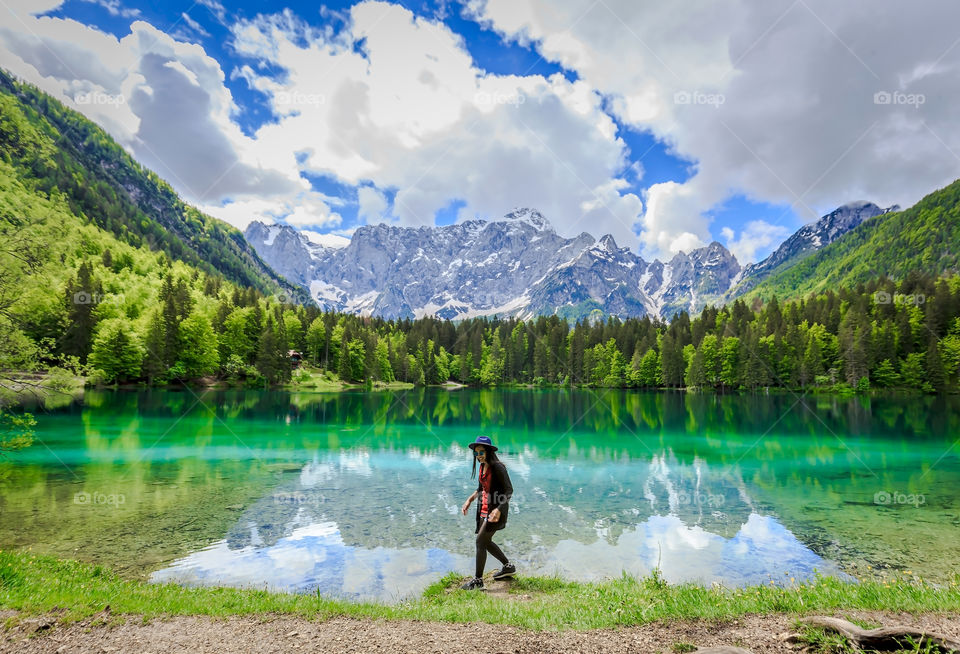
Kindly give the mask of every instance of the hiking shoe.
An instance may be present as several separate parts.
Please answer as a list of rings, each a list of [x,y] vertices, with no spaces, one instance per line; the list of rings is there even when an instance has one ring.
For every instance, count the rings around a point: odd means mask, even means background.
[[[484,586],[482,579],[476,577],[472,579],[461,585],[461,590],[483,590]]]
[[[498,570],[493,574],[493,579],[497,580],[513,576],[515,574],[516,570],[515,566],[508,563]]]

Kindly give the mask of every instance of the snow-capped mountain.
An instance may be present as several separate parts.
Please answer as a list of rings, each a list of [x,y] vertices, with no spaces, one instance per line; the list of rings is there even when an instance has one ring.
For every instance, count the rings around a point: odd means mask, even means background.
[[[325,309],[395,318],[431,315],[452,319],[486,315],[529,317],[554,313],[573,319],[595,314],[638,317],[647,315],[669,319],[679,311],[699,312],[703,307],[746,292],[778,266],[789,263],[829,243],[864,220],[885,211],[870,203],[856,203],[844,206],[796,233],[766,260],[745,267],[718,241],[687,253],[680,252],[665,263],[658,260],[648,262],[627,248],[619,247],[610,234],[598,240],[584,232],[573,238],[559,236],[545,217],[533,208],[517,209],[497,221],[473,220],[441,227],[400,227],[381,224],[359,227],[344,248],[315,244],[292,227],[252,222],[244,234],[262,259],[288,280],[309,290],[311,297]]]
[[[575,319],[596,312],[624,317],[649,315],[671,317],[678,309],[698,310],[724,293],[741,266],[719,242],[672,258],[668,263],[647,262],[627,248],[621,248],[609,234],[598,241],[585,232],[571,239],[558,235],[544,216],[534,209],[517,209],[498,221],[472,220],[448,226],[412,228],[381,224],[359,227],[346,247],[334,248],[315,244],[291,227],[252,222],[244,235],[264,260],[290,281],[308,288],[312,297],[325,309],[393,317],[438,316],[453,319],[492,314],[527,317],[556,313]]]
[[[728,300],[749,291],[779,268],[792,265],[809,254],[828,245],[870,218],[899,210],[899,204],[883,209],[871,202],[860,201],[845,204],[813,223],[805,225],[786,240],[772,253],[761,262],[746,265],[727,293]]]

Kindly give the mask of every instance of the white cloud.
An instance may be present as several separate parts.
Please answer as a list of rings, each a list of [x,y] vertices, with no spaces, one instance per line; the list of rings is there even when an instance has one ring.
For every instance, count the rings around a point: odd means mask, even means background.
[[[22,17],[38,15],[51,11],[59,7],[63,4],[64,0],[6,0],[4,3],[4,8],[16,17]]]
[[[282,152],[245,136],[232,118],[237,111],[218,62],[208,56],[201,46],[181,42],[143,21],[132,22],[129,34],[121,39],[69,19],[20,15],[18,25],[0,27],[0,58],[11,71],[76,108],[100,124],[141,162],[169,181],[189,201],[199,204],[220,204],[231,199],[277,197],[291,198],[310,189],[306,181],[300,178],[293,151]]]
[[[530,0],[521,5],[510,0],[475,0],[469,4],[475,13],[509,38],[532,43],[546,58],[572,68],[591,87],[609,95],[617,116],[639,128],[650,129],[680,155],[697,161],[697,174],[683,185],[653,187],[642,224],[644,244],[667,253],[709,235],[702,213],[735,192],[774,204],[790,204],[808,220],[852,199],[866,197],[884,206],[909,203],[960,176],[960,131],[956,128],[954,107],[960,102],[960,87],[952,82],[960,62],[955,26],[960,18],[960,5],[942,0],[914,6],[890,0],[839,3],[817,0],[788,4],[726,0],[685,3],[682,10],[671,4],[612,0],[588,5],[578,0]],[[922,94],[924,103],[909,103],[910,94]]]
[[[260,128],[255,138],[304,155],[304,167],[314,174],[334,175],[347,183],[397,190],[392,207],[386,208],[374,191],[361,191],[361,213],[373,220],[387,209],[401,225],[431,225],[435,214],[456,197],[466,203],[461,214],[499,217],[517,205],[535,206],[550,218],[560,233],[613,233],[621,244],[637,244],[633,226],[643,206],[639,198],[624,191],[625,146],[615,135],[615,123],[602,111],[602,98],[583,82],[571,83],[558,74],[550,78],[485,75],[475,68],[459,37],[442,24],[415,17],[401,6],[366,1],[351,8],[349,29],[337,37],[320,37],[287,13],[243,22],[234,29],[238,51],[283,69],[283,76],[266,76],[254,65],[240,73],[255,87],[269,94],[281,121]],[[362,53],[355,50],[353,41],[363,39]]]
[[[762,220],[754,220],[748,222],[737,239],[735,231],[728,227],[722,227],[721,234],[727,247],[742,265],[749,263],[756,262],[758,258],[758,251],[766,253],[770,248],[782,242],[791,233],[785,226],[772,224]]]
[[[201,36],[209,37],[210,33],[198,22],[194,19],[186,12],[181,12],[181,17],[186,24],[194,31]]]
[[[283,222],[298,227],[334,227],[339,225],[342,219],[340,215],[332,211],[324,195],[310,191],[300,193],[284,199],[264,199],[256,198],[226,202],[221,204],[198,205],[200,210],[243,230],[254,220],[266,223]]]
[[[363,186],[358,189],[358,216],[363,222],[370,223],[374,223],[383,220],[389,206],[386,196],[380,191],[374,187],[368,186]]]
[[[139,15],[141,10],[134,8],[130,8],[122,6],[119,0],[82,0],[82,1],[98,5],[107,10],[111,15],[116,17],[131,18]]]
[[[220,22],[225,24],[226,18],[226,11],[222,4],[216,0],[197,0],[197,4],[206,7]]]
[[[647,209],[643,217],[643,229],[641,236],[645,251],[649,256],[664,253],[686,252],[706,244],[709,240],[709,233],[707,221],[701,214],[699,206],[700,199],[693,186],[671,182],[656,183],[648,189],[646,197]]]
[[[580,78],[486,75],[475,67],[461,39],[443,24],[415,16],[398,5],[367,0],[350,8],[343,31],[310,27],[289,10],[232,25],[236,51],[251,62],[229,72],[267,94],[279,119],[247,137],[235,122],[238,110],[221,66],[199,45],[184,43],[139,20],[121,40],[75,21],[37,15],[59,5],[58,0],[9,0],[13,20],[0,27],[0,59],[9,70],[61,98],[106,97],[114,102],[75,104],[189,199],[241,226],[257,215],[323,229],[341,224],[330,199],[312,191],[300,171],[331,176],[358,189],[360,220],[392,219],[406,225],[432,224],[435,213],[456,197],[465,203],[459,215],[497,217],[517,205],[537,206],[564,233],[612,233],[620,243],[642,246],[646,255],[665,255],[707,243],[715,230],[704,212],[736,192],[775,205],[789,204],[811,219],[852,198],[867,198],[882,205],[907,204],[960,175],[960,133],[952,116],[960,91],[952,79],[960,64],[954,29],[960,6],[940,0],[913,7],[891,1],[839,3],[811,0],[786,6],[742,0],[698,1],[683,7],[611,0],[587,6],[575,0],[472,0],[470,8],[501,33],[537,48],[546,57],[576,71]],[[625,159],[626,150],[605,107],[636,128],[650,130],[677,154],[697,162],[694,177],[684,182],[652,185],[643,203],[626,189],[644,173]],[[776,232],[751,226],[728,238],[746,258]],[[227,12],[216,0],[202,1],[216,20],[227,22]],[[116,0],[96,0],[122,12]],[[866,10],[872,18],[867,31],[861,17]],[[396,191],[392,205],[383,191]]]
[[[106,128],[121,144],[193,202],[241,228],[254,219],[270,218],[303,227],[332,227],[342,222],[322,195],[312,193],[300,170],[325,175],[358,187],[360,220],[379,220],[387,216],[403,225],[433,225],[435,213],[457,197],[465,203],[461,214],[498,217],[518,205],[539,207],[561,233],[612,233],[621,244],[637,244],[633,227],[643,207],[639,197],[625,191],[627,166],[625,146],[591,85],[555,77],[486,75],[474,66],[461,38],[440,22],[419,18],[400,6],[381,2],[363,2],[350,8],[348,25],[341,33],[310,27],[289,10],[232,25],[236,51],[252,62],[231,72],[267,94],[280,121],[262,126],[252,138],[242,132],[235,120],[238,111],[221,67],[200,45],[182,42],[143,21],[132,22],[129,35],[119,39],[72,20],[24,15],[22,28],[0,28],[0,47],[15,72],[60,97],[94,93],[123,99],[113,105],[76,105]],[[211,0],[203,3],[219,21],[227,20],[223,6]],[[396,191],[392,206],[381,189]],[[194,24],[187,14],[183,27]]]

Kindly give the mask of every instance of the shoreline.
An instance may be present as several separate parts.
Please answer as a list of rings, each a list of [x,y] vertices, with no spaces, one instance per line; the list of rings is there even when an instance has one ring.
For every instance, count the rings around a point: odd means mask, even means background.
[[[757,586],[737,590],[666,584],[657,573],[641,580],[625,577],[597,583],[577,583],[548,578],[524,577],[489,584],[486,591],[459,591],[460,576],[452,573],[429,587],[420,597],[393,605],[327,599],[323,597],[221,587],[194,588],[123,580],[103,567],[22,552],[0,551],[0,654],[149,651],[153,653],[189,651],[204,654],[307,651],[365,654],[400,651],[405,652],[564,654],[573,651],[624,654],[639,652],[686,652],[756,654],[771,652],[810,652],[850,654],[852,641],[819,625],[833,621],[861,632],[883,627],[905,634],[924,634],[923,638],[960,642],[960,575],[946,588],[935,588],[916,580],[899,579],[893,586],[874,582],[848,583],[827,577],[794,588]],[[918,645],[900,651],[927,652]]]
[[[736,620],[748,615],[795,615],[830,614],[840,611],[884,611],[915,615],[960,613],[960,574],[944,585],[934,585],[910,576],[896,576],[887,581],[847,582],[835,577],[818,576],[814,582],[780,586],[772,584],[737,588],[667,583],[656,571],[645,579],[625,576],[598,582],[572,582],[557,578],[520,576],[509,582],[492,582],[487,592],[458,590],[464,577],[452,572],[428,587],[420,596],[394,604],[333,599],[315,594],[299,594],[227,587],[186,587],[171,583],[151,583],[123,578],[103,566],[22,551],[0,550],[0,609],[17,611],[22,618],[59,612],[59,621],[70,622],[89,618],[109,607],[113,615],[136,615],[144,619],[175,616],[205,616],[209,617],[283,615],[312,620],[335,618],[438,621],[447,622],[484,622],[540,631],[572,630],[577,631],[640,625],[667,620]]]
[[[166,391],[177,392],[185,390],[211,391],[251,391],[303,393],[377,392],[424,389],[437,389],[449,391],[469,390],[512,391],[615,391],[657,394],[697,394],[721,396],[768,395],[797,394],[848,399],[855,397],[867,398],[906,397],[951,397],[952,393],[927,394],[915,390],[876,389],[860,392],[847,388],[825,387],[792,388],[782,387],[765,387],[754,389],[701,389],[693,387],[605,387],[586,384],[551,384],[509,383],[494,385],[478,385],[449,381],[438,384],[417,385],[407,382],[376,382],[368,383],[345,382],[315,374],[310,381],[285,383],[263,386],[221,379],[205,378],[183,382],[159,384],[131,383],[107,385],[91,385],[84,377],[74,376],[72,387],[65,388],[52,384],[44,384],[44,379],[31,379],[28,384],[18,386],[6,406],[10,408],[48,404],[51,409],[82,400],[86,391]]]

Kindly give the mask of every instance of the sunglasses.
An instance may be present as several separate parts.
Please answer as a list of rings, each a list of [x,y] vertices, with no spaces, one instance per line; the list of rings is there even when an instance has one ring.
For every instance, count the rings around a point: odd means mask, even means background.
[[[474,457],[481,456],[479,455],[484,455],[487,453],[483,450],[480,450],[474,449],[473,453]]]

